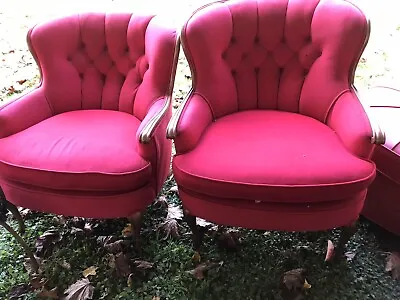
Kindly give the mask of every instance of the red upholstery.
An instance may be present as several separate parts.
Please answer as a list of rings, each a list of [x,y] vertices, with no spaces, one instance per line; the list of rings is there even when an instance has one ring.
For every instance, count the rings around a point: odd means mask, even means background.
[[[386,141],[385,145],[376,147],[372,157],[377,166],[377,177],[369,189],[362,214],[386,229],[400,236],[400,136],[400,90],[384,87],[374,87],[368,91],[368,99],[373,112],[386,135]]]
[[[17,205],[41,211],[67,215],[102,218],[124,217],[143,209],[150,204],[159,191],[169,171],[171,143],[165,139],[165,129],[171,113],[170,105],[148,144],[140,143],[139,132],[167,105],[171,74],[173,69],[176,38],[175,29],[164,25],[157,16],[134,16],[129,13],[89,13],[52,20],[36,26],[28,32],[28,43],[41,71],[42,79],[38,89],[0,108],[0,184],[8,200]]]
[[[172,163],[184,206],[194,215],[223,224],[263,229],[296,230],[320,230],[345,225],[357,219],[363,205],[367,188],[375,178],[375,164],[369,160],[374,146],[370,143],[372,132],[368,118],[352,87],[354,71],[368,38],[369,28],[366,18],[360,10],[346,1],[326,0],[297,1],[237,0],[212,4],[199,9],[186,23],[182,31],[183,48],[190,64],[193,77],[193,91],[185,104],[177,124],[175,142],[177,153]]]

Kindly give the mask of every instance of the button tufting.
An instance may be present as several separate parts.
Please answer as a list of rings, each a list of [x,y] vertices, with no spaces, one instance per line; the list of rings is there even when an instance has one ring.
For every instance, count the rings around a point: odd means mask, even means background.
[[[230,44],[234,44],[236,41],[235,37],[232,37],[230,42],[232,43]]]
[[[234,75],[236,75],[236,70],[231,70],[231,74]]]
[[[84,76],[84,74],[83,73],[79,73],[79,76],[82,80]]]
[[[105,51],[103,52],[108,52],[108,48],[106,44],[103,49]]]
[[[67,56],[67,61],[71,61],[72,60],[71,56]]]
[[[125,49],[126,52],[129,52],[130,50],[128,45]]]
[[[248,54],[247,53],[243,53],[242,55],[242,59],[246,59],[248,56]]]
[[[257,35],[254,40],[254,43],[257,44],[259,43],[259,38]]]
[[[261,68],[257,67],[254,69],[256,74],[258,74],[260,69]]]

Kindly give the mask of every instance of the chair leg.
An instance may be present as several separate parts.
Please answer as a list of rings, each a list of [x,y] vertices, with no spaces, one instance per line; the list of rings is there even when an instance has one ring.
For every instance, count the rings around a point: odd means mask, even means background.
[[[184,219],[188,225],[192,232],[193,247],[195,251],[199,251],[202,243],[202,234],[199,229],[196,222],[196,217],[190,214],[190,212],[186,209],[184,209]]]
[[[6,206],[8,210],[12,213],[14,217],[17,221],[19,226],[19,233],[22,235],[24,235],[26,229],[24,221],[17,207],[13,204],[7,201],[6,202]]]
[[[337,245],[335,249],[335,259],[337,260],[341,258],[345,252],[347,242],[349,241],[352,236],[356,233],[357,229],[357,221],[355,221],[350,224],[341,228],[340,236]]]
[[[133,228],[133,235],[135,246],[135,251],[136,249],[138,255],[141,256],[143,252],[142,245],[141,237],[140,233],[142,225],[142,216],[143,216],[142,212],[138,212],[128,217],[128,220],[131,224]]]
[[[17,219],[20,227],[20,231],[24,231],[25,227],[22,218],[19,213],[17,208],[12,204],[7,201],[5,197],[3,192],[1,190],[0,195],[0,226],[4,227],[18,242],[24,249],[26,254],[30,260],[33,272],[38,273],[39,269],[39,264],[36,259],[32,251],[27,244],[19,234],[6,222],[7,218],[6,214],[8,209],[15,215],[14,207],[18,214],[20,219]]]

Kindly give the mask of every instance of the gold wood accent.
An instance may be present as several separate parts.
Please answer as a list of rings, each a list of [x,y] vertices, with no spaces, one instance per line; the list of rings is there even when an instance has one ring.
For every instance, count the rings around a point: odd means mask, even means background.
[[[142,130],[139,135],[139,142],[145,144],[149,143],[156,129],[160,123],[162,119],[168,110],[171,104],[172,95],[173,91],[176,72],[178,61],[180,49],[180,36],[178,35],[176,42],[174,55],[174,59],[170,78],[169,85],[164,105],[160,111],[154,115]]]
[[[367,96],[364,96],[364,94],[367,94],[367,91],[360,94],[358,92],[354,86],[354,88],[355,92],[360,102],[364,109],[365,113],[366,113],[369,120],[372,131],[371,143],[379,145],[381,144],[385,144],[386,140],[385,132],[383,131],[375,117],[373,115],[371,107],[369,105],[370,101],[368,101]]]
[[[349,2],[354,6],[361,11],[364,15],[367,21],[367,33],[362,48],[354,66],[350,71],[349,82],[350,85],[355,92],[364,109],[364,110],[368,117],[370,124],[372,130],[371,143],[376,144],[384,144],[386,140],[385,134],[374,117],[371,111],[371,109],[368,103],[364,98],[365,97],[360,97],[358,92],[354,84],[354,79],[356,71],[357,66],[362,54],[368,43],[370,37],[371,31],[371,22],[369,16],[359,7],[352,2]]]

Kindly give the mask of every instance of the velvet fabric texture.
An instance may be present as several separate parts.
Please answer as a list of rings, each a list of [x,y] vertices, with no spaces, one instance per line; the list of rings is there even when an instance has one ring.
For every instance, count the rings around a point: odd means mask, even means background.
[[[17,205],[40,211],[75,216],[102,218],[125,217],[143,209],[152,202],[159,191],[169,171],[172,142],[165,140],[165,130],[171,114],[170,105],[148,145],[139,141],[139,133],[154,115],[159,113],[168,102],[170,78],[173,69],[176,40],[176,29],[165,25],[160,18],[149,15],[133,15],[129,13],[86,13],[52,20],[38,25],[30,30],[27,37],[30,49],[38,64],[41,74],[41,85],[33,91],[0,108],[0,184],[8,200]]]
[[[175,144],[177,153],[173,160],[173,168],[183,204],[191,214],[222,224],[269,230],[323,230],[349,224],[357,219],[363,206],[367,189],[376,176],[376,166],[370,159],[373,147],[370,141],[372,133],[368,118],[352,86],[354,71],[368,39],[369,25],[363,13],[349,2],[332,0],[283,1],[251,0],[237,0],[211,4],[199,9],[186,22],[181,35],[184,50],[192,71],[193,89],[178,120]]]
[[[386,143],[375,148],[372,158],[377,166],[377,175],[376,179],[371,186],[370,186],[362,213],[369,219],[391,232],[400,235],[400,136],[400,90],[388,87],[373,87],[368,92],[369,103],[373,113],[386,135]]]

